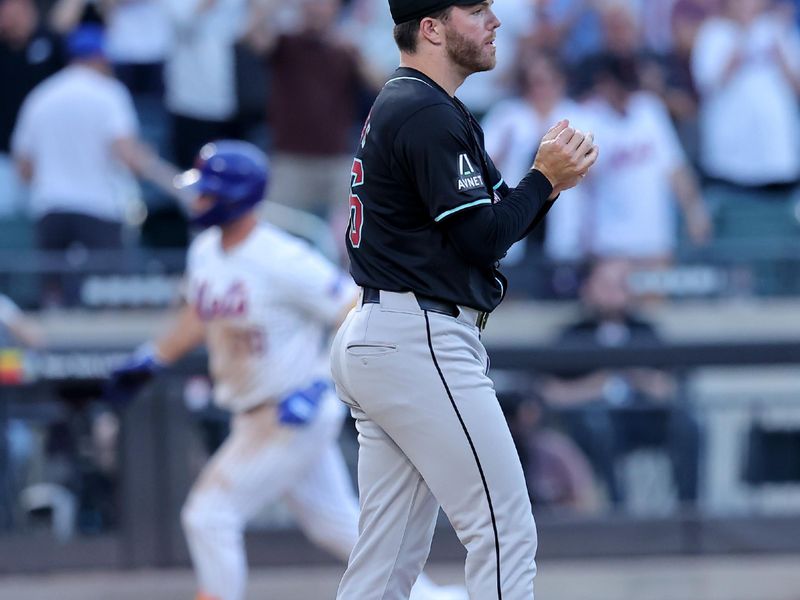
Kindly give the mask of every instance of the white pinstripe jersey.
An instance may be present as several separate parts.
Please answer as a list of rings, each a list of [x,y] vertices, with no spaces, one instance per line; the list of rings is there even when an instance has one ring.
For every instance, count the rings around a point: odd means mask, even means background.
[[[259,225],[241,244],[226,252],[221,248],[221,231],[217,228],[209,229],[197,237],[189,249],[187,269],[187,299],[206,325],[206,339],[209,355],[209,368],[215,383],[215,399],[218,405],[238,413],[266,401],[274,402],[319,374],[329,377],[328,356],[326,341],[329,329],[355,297],[356,288],[352,280],[305,243],[269,225]]]

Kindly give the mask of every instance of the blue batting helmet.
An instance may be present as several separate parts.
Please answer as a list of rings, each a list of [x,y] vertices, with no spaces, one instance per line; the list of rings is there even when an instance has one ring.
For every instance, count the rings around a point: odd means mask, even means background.
[[[88,23],[80,25],[67,35],[66,40],[66,47],[69,55],[72,59],[76,60],[98,58],[106,58],[105,41],[105,36],[103,27],[98,24]]]
[[[265,155],[255,146],[247,142],[232,140],[222,140],[204,145],[199,152],[195,167],[179,176],[176,183],[179,187],[190,188],[202,195],[208,195],[214,198],[214,202],[210,208],[192,217],[191,224],[203,228],[226,224],[244,215],[264,198],[268,180],[268,163]]]

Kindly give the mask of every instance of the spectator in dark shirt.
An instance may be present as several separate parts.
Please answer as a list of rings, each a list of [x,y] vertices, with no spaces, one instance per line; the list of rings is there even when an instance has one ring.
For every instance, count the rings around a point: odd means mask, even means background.
[[[20,107],[27,94],[39,83],[60,69],[64,64],[64,57],[59,38],[42,24],[39,12],[34,0],[0,0],[0,79],[3,83],[0,95],[0,219],[22,211],[25,203],[21,185],[15,173],[13,162],[10,156],[10,139]]]
[[[539,512],[543,510],[562,513],[584,514],[595,512],[599,505],[597,490],[589,462],[577,445],[562,432],[555,429],[550,425],[547,410],[538,394],[533,393],[525,383],[516,382],[513,390],[498,390],[497,396],[507,420],[524,472],[530,498]]]
[[[613,504],[621,505],[625,498],[618,471],[618,460],[632,451],[644,447],[663,448],[668,454],[679,501],[688,505],[696,500],[700,441],[699,427],[680,396],[678,382],[673,375],[663,370],[637,367],[625,369],[600,369],[587,373],[567,373],[549,380],[543,388],[543,395],[548,404],[559,411],[562,422],[593,463],[594,468],[607,487],[609,497]],[[633,299],[627,284],[630,268],[624,260],[607,259],[594,265],[583,287],[582,296],[585,314],[581,319],[566,328],[560,338],[560,343],[583,347],[611,348],[660,342],[655,326],[633,312]]]
[[[273,134],[272,153],[273,163],[270,199],[303,210],[330,217],[330,207],[337,205],[345,207],[357,125],[361,121],[358,109],[365,90],[374,93],[382,83],[382,76],[372,71],[355,46],[341,36],[337,26],[341,8],[341,0],[301,0],[301,25],[297,31],[283,32],[276,30],[272,16],[277,4],[268,0],[251,20],[252,26],[249,38],[254,46],[266,59],[272,81],[267,113]]]

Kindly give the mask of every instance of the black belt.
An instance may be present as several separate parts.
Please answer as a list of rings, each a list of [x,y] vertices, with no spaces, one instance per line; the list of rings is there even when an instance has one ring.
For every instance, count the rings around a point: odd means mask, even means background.
[[[441,300],[413,292],[420,309],[453,317],[457,317],[460,312],[459,306],[454,303]],[[367,287],[363,287],[363,304],[380,304],[380,290],[375,288]],[[488,312],[479,311],[477,315],[476,324],[481,330],[485,327],[488,316]]]

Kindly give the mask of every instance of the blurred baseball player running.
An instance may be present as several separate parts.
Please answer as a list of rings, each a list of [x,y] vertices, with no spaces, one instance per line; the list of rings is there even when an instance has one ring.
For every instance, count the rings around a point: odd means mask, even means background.
[[[168,333],[141,348],[112,374],[108,394],[111,401],[126,402],[151,376],[206,341],[217,404],[233,413],[231,434],[207,464],[190,493],[181,517],[199,584],[198,600],[243,600],[247,569],[243,537],[244,525],[269,501],[283,499],[310,540],[346,561],[357,539],[358,505],[337,441],[345,410],[331,388],[325,346],[327,331],[341,321],[356,299],[356,288],[347,277],[303,242],[257,220],[253,207],[264,197],[268,174],[265,157],[257,148],[244,142],[222,141],[203,146],[195,168],[183,174],[177,183],[197,191],[192,222],[205,230],[192,242],[187,259],[187,304]],[[421,576],[411,598],[435,600],[463,598],[463,591],[437,587]]]

